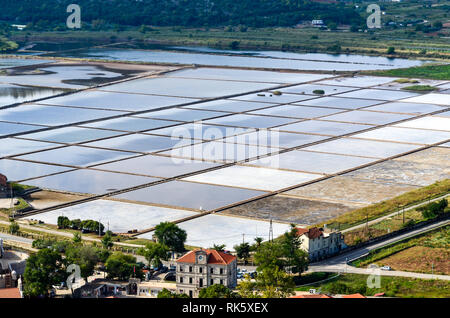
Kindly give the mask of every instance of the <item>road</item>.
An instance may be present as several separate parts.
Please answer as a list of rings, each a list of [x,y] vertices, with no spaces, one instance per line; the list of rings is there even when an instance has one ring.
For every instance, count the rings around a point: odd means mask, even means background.
[[[419,207],[429,204],[429,203],[441,200],[450,196],[450,194],[446,194],[441,196],[440,196],[429,201],[426,201],[409,207],[404,210],[405,212],[408,211],[416,209]],[[398,215],[398,214],[403,212],[403,210],[400,210],[385,216],[381,217],[378,218],[368,222],[369,226],[380,222],[384,220]],[[343,233],[349,232],[355,230],[366,227],[367,223],[363,223],[341,231]]]
[[[348,265],[348,263],[365,256],[371,251],[403,240],[409,238],[416,236],[449,224],[450,220],[445,220],[428,225],[422,228],[418,229],[378,242],[372,244],[322,261],[310,264],[308,272],[336,272],[362,274],[371,274],[373,270],[358,268]],[[450,280],[450,276],[446,275],[434,275],[409,272],[395,271],[380,271],[380,275],[385,276],[397,276],[430,279],[437,279]]]
[[[68,232],[61,231],[49,229],[37,226],[28,225],[23,223],[19,221],[20,228],[37,231],[58,236],[66,237],[69,238],[73,238],[73,234]],[[142,246],[140,245],[130,244],[126,243],[116,242],[113,244],[120,246],[127,247],[131,247],[138,248]],[[90,237],[85,235],[82,235],[82,240],[86,241],[95,242],[101,242],[101,240],[97,238]],[[9,222],[0,220],[0,224],[8,225],[11,223]],[[32,239],[31,242],[33,241]]]

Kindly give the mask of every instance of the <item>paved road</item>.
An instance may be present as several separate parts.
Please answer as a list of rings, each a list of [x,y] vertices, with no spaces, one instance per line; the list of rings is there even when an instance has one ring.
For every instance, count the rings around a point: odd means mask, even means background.
[[[444,220],[437,223],[434,223],[419,229],[414,230],[367,246],[324,260],[320,262],[310,264],[309,269],[310,272],[342,272],[362,274],[368,274],[372,273],[371,269],[360,269],[346,264],[350,262],[365,256],[371,251],[421,234],[444,226],[450,224],[450,220]],[[450,276],[444,275],[435,275],[407,272],[395,271],[380,271],[380,275],[389,276],[398,276],[419,278],[432,279],[439,279],[450,280]]]
[[[12,241],[31,245],[33,241],[32,239],[24,238],[25,237],[16,236],[0,232],[0,238],[4,240],[5,241]]]
[[[429,203],[441,200],[450,196],[450,194],[447,194],[440,196],[429,201],[427,201],[405,208],[405,212],[408,211],[416,209],[419,207],[429,204]],[[398,215],[404,211],[402,209],[400,210],[390,214],[373,220],[368,222],[369,226],[380,222],[384,220]],[[341,231],[343,233],[349,232],[358,229],[362,228],[366,226],[366,222],[358,225]]]
[[[57,236],[61,236],[69,238],[73,238],[73,234],[68,232],[61,231],[43,228],[43,227],[28,225],[19,222],[20,227],[26,229],[37,231],[50,234]],[[82,235],[82,239],[85,241],[96,242],[101,242],[101,240],[96,238],[94,238],[84,235]],[[117,242],[113,244],[115,244],[120,246],[129,247],[142,247],[139,245],[125,243]],[[9,222],[0,220],[0,224],[8,225],[11,223]],[[33,241],[32,239],[31,242]]]

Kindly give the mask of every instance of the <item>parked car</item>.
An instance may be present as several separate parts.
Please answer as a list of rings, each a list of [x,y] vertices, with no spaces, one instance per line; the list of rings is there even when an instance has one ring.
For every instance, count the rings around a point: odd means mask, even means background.
[[[244,275],[242,273],[238,272],[237,275],[237,279],[243,279],[244,277]]]
[[[382,269],[380,270],[391,271],[391,267],[389,266],[384,266],[380,268]]]
[[[169,271],[168,267],[166,266],[162,266],[160,270],[159,269],[160,273],[165,273]]]

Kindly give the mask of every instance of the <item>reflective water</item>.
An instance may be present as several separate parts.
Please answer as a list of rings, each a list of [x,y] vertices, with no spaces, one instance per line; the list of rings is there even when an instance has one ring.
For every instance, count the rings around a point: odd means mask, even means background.
[[[56,89],[40,87],[30,87],[18,85],[6,84],[0,84],[0,107],[13,104],[26,102],[39,99],[48,97],[67,92],[67,90],[60,89]]]
[[[152,62],[177,64],[190,64],[223,66],[288,69],[317,70],[336,70],[340,71],[347,70],[362,70],[385,69],[404,67],[417,66],[423,64],[423,62],[403,59],[392,59],[362,56],[341,55],[333,60],[333,55],[321,54],[301,54],[277,52],[265,53],[264,58],[233,55],[207,54],[205,53],[186,53],[167,51],[160,51],[120,49],[112,49],[95,48],[91,49],[64,53],[55,55],[70,57],[77,57],[101,59],[125,61],[135,61]]]
[[[210,210],[219,208],[227,205],[245,200],[262,195],[264,192],[219,186],[204,184],[179,181],[172,181],[147,188],[123,194],[115,197],[116,198],[139,202],[144,202],[161,205],[186,208],[196,210]]]

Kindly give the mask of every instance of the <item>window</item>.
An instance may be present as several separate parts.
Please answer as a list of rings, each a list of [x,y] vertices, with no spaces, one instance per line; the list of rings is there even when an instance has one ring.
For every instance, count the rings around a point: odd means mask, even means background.
[[[203,280],[201,277],[199,280],[199,287],[203,287]]]
[[[211,268],[210,271],[211,274],[214,274],[214,268]]]
[[[189,278],[189,284],[192,284],[193,283],[193,279],[191,278]]]
[[[199,273],[203,273],[203,268],[201,266],[199,269]]]
[[[214,279],[210,279],[210,285],[214,285]]]
[[[189,272],[192,272],[193,269],[192,266],[189,266]]]
[[[220,274],[223,274],[223,268],[220,268]]]
[[[183,277],[180,277],[179,282],[182,283],[183,283]]]
[[[221,278],[220,283],[222,286],[224,281],[222,279]]]
[[[181,265],[179,268],[180,273],[181,272],[183,272],[183,267]]]

